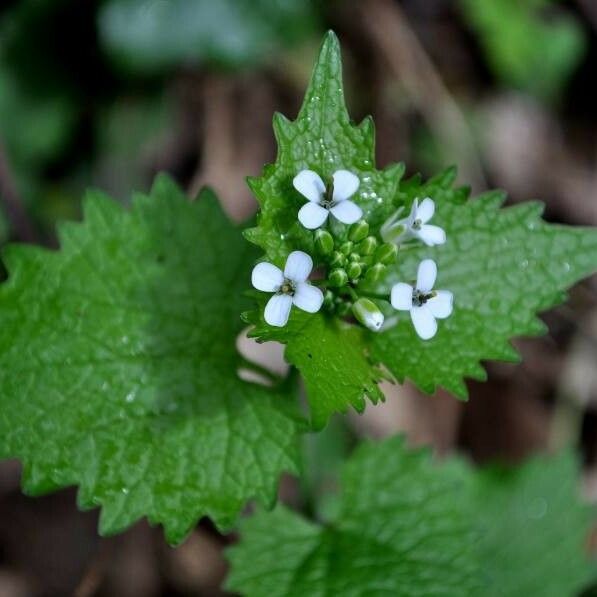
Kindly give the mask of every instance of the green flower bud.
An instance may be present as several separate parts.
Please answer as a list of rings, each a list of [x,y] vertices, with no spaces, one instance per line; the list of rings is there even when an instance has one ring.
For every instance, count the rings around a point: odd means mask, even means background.
[[[384,264],[390,264],[394,262],[396,258],[398,250],[397,251],[397,246],[392,243],[384,243],[378,247],[375,253],[375,261]]]
[[[345,241],[339,248],[339,250],[343,255],[348,256],[351,251],[352,251],[353,243],[350,241]]]
[[[359,262],[361,260],[361,256],[357,253],[354,253],[354,252],[349,255],[349,261]]]
[[[369,230],[369,226],[367,222],[363,220],[360,220],[350,226],[348,236],[349,240],[354,242],[358,242],[364,239],[368,234]]]
[[[334,252],[331,257],[330,261],[330,265],[333,266],[342,266],[345,264],[346,260],[345,256],[341,253],[338,251],[334,251]]]
[[[324,255],[328,255],[333,251],[334,247],[334,240],[331,234],[327,230],[318,229],[315,233],[315,243],[316,247],[320,254]]]
[[[345,285],[348,281],[348,276],[345,270],[341,268],[336,268],[329,274],[328,279],[330,285],[337,287],[341,287]]]
[[[352,305],[352,311],[356,319],[367,328],[373,331],[379,331],[384,321],[384,315],[375,303],[371,300],[367,298],[360,298]]]
[[[368,269],[365,276],[365,281],[372,283],[376,282],[380,279],[386,268],[385,264],[377,263]]]
[[[359,245],[358,250],[361,255],[368,255],[372,254],[375,250],[377,246],[377,241],[374,236],[369,236],[362,241]]]
[[[334,294],[331,290],[327,290],[324,295],[324,298],[323,305],[325,308],[329,308],[333,306],[334,302]]]
[[[349,279],[354,280],[358,279],[361,275],[362,269],[359,263],[354,261],[349,263],[346,269]]]

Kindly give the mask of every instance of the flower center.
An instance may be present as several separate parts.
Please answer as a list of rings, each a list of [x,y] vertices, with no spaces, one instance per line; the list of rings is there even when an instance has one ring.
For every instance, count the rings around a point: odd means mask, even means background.
[[[412,229],[416,231],[418,231],[420,230],[422,226],[422,222],[421,219],[415,219],[412,225]]]
[[[327,184],[325,192],[323,196],[320,201],[320,205],[326,209],[331,209],[336,203],[333,198],[334,190],[334,186],[333,179],[330,179]]]
[[[282,284],[279,288],[277,292],[278,294],[282,294],[292,296],[295,294],[296,288],[295,284],[291,279],[285,278]]]
[[[412,305],[418,307],[423,306],[427,301],[436,296],[436,292],[432,291],[428,293],[423,292],[415,288],[412,295]]]

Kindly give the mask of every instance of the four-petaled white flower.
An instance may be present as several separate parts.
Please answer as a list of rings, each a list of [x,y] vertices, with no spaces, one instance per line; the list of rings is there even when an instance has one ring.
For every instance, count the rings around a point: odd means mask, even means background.
[[[414,200],[408,217],[395,221],[396,214],[385,223],[381,230],[381,234],[385,241],[398,244],[412,238],[416,238],[420,240],[428,246],[440,245],[446,243],[446,236],[445,232],[441,227],[428,224],[435,212],[435,203],[431,198],[426,197],[419,206],[418,199]]]
[[[257,264],[252,271],[252,284],[257,290],[276,293],[269,299],[264,312],[264,319],[271,326],[282,327],[287,323],[292,304],[309,313],[318,312],[323,302],[323,294],[320,289],[308,283],[307,280],[313,268],[313,261],[309,255],[301,251],[294,251],[288,257],[283,272],[273,264],[265,262]]]
[[[323,225],[331,212],[334,217],[344,224],[352,224],[359,220],[363,214],[361,208],[349,199],[358,189],[360,182],[358,177],[350,171],[344,170],[338,170],[333,175],[333,181],[327,188],[321,178],[316,172],[309,170],[303,170],[294,177],[293,182],[294,188],[309,201],[299,210],[298,219],[306,229],[316,229]]]
[[[437,275],[437,267],[435,262],[429,258],[420,263],[417,276],[416,288],[404,283],[396,283],[391,290],[391,303],[394,308],[401,311],[410,311],[411,318],[417,334],[424,340],[430,339],[437,333],[437,324],[436,319],[443,319],[449,317],[453,309],[453,294],[446,290],[433,290]]]

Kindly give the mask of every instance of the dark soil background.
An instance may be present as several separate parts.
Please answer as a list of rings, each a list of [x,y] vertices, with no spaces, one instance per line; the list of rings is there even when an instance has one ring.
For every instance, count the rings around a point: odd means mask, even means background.
[[[347,0],[332,2],[200,0],[44,0],[5,1],[0,4],[0,240],[33,242],[55,247],[54,225],[61,219],[79,217],[81,196],[88,186],[100,187],[126,204],[133,189],[147,190],[156,171],[167,170],[192,196],[204,183],[214,187],[231,216],[240,220],[256,210],[244,180],[276,157],[271,121],[274,110],[295,117],[324,30],[334,28],[343,46],[348,104],[355,121],[370,113],[376,121],[378,165],[404,160],[408,173],[421,172],[427,176],[450,164],[459,166],[459,180],[477,191],[496,186],[508,190],[511,202],[541,198],[549,221],[597,226],[597,3],[593,0],[548,1],[536,0]],[[325,433],[305,447],[307,456],[318,450],[307,484],[314,500],[332,486],[335,467],[359,437],[406,433],[413,444],[432,444],[440,455],[460,450],[480,462],[496,459],[515,462],[534,452],[576,445],[585,465],[582,487],[588,500],[597,500],[597,280],[593,278],[572,289],[569,303],[544,315],[550,331],[544,338],[515,342],[525,358],[521,365],[488,364],[489,382],[469,384],[471,400],[464,404],[447,395],[423,396],[410,386],[389,387],[387,404],[333,423]],[[221,550],[235,538],[220,536],[207,521],[202,521],[186,543],[176,550],[165,545],[161,531],[140,523],[119,537],[102,539],[96,535],[98,512],[77,512],[74,489],[35,499],[19,493],[19,463],[3,461],[0,465],[0,597],[216,595],[227,568]],[[285,500],[306,508],[305,485],[286,478],[280,488]],[[261,356],[267,363],[280,365],[280,352],[272,346]]]

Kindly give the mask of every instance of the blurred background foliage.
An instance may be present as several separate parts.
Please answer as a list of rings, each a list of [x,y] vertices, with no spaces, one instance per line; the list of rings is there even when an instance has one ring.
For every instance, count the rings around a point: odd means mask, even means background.
[[[83,0],[6,0],[0,4],[0,243],[10,240],[55,245],[54,226],[61,219],[79,217],[81,199],[86,187],[100,187],[127,204],[134,189],[147,190],[156,171],[167,170],[193,195],[204,184],[213,185],[233,218],[247,217],[255,208],[244,179],[276,157],[270,118],[275,110],[295,116],[324,30],[333,27],[342,41],[349,108],[356,120],[371,113],[376,121],[379,164],[405,160],[408,174],[419,171],[427,176],[452,163],[459,166],[460,181],[480,191],[493,186],[508,189],[511,203],[536,197],[546,202],[548,220],[597,225],[597,85],[597,3],[589,0]],[[572,444],[580,446],[585,463],[585,494],[597,500],[597,287],[592,279],[572,291],[571,303],[545,316],[551,334],[540,340],[517,342],[526,362],[520,366],[491,364],[489,384],[470,383],[471,401],[464,405],[443,394],[423,398],[413,387],[387,388],[388,403],[368,410],[364,416],[338,419],[322,434],[306,439],[304,479],[283,481],[282,498],[314,515],[334,511],[337,468],[360,437],[406,432],[412,443],[429,443],[441,454],[460,449],[479,462],[494,458],[515,462],[531,452]],[[104,595],[215,594],[226,568],[220,551],[232,538],[220,536],[204,521],[184,546],[173,552],[162,545],[161,535],[141,524],[117,539],[99,540],[95,533],[96,513],[76,513],[72,491],[32,501],[19,494],[17,463],[0,464],[0,596],[8,595]],[[281,356],[270,349],[263,357],[269,366]]]

